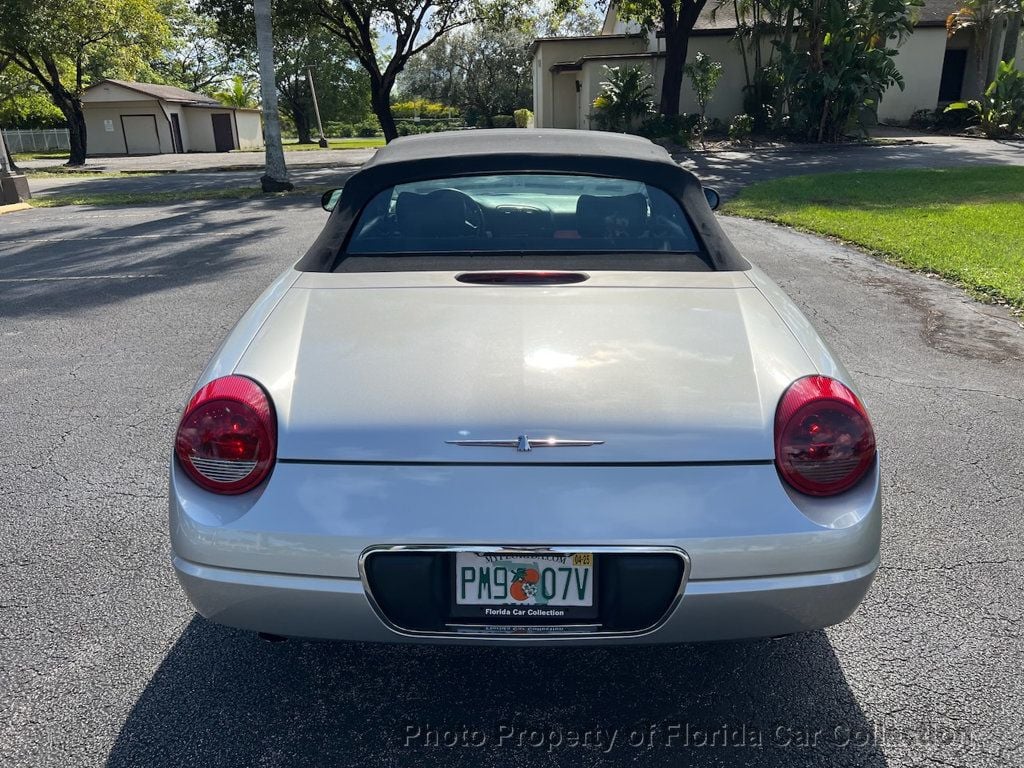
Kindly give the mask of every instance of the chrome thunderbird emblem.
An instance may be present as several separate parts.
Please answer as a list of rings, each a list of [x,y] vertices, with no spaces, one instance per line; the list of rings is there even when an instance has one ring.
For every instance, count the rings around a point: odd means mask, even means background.
[[[525,433],[514,439],[482,440],[445,440],[447,444],[471,447],[504,447],[515,448],[519,452],[530,452],[533,448],[552,447],[584,447],[604,444],[604,440],[567,440],[554,437],[542,438],[530,438]]]

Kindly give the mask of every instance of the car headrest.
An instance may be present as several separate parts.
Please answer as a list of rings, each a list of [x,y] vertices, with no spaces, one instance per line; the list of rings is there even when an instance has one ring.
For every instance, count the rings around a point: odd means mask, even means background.
[[[466,220],[466,202],[465,195],[457,190],[441,189],[426,193],[402,192],[397,197],[395,208],[398,225],[402,235],[406,237],[458,237],[476,233]]]
[[[578,200],[576,211],[578,230],[583,237],[612,237],[641,235],[647,227],[648,217],[647,198],[640,193],[618,196],[605,196],[581,195]]]

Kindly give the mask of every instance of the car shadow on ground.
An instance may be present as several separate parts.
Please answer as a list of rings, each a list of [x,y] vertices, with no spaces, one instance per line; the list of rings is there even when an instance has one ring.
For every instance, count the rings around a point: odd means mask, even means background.
[[[195,617],[168,654],[131,711],[109,755],[106,768],[194,766],[294,766],[603,764],[645,763],[685,765],[848,766],[879,768],[887,764],[874,729],[859,708],[825,632],[757,642],[658,647],[579,648],[411,646],[303,642],[267,643],[248,633],[223,628]]]

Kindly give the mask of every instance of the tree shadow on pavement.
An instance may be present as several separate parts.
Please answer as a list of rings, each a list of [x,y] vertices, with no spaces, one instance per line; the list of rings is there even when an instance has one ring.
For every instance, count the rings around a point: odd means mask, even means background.
[[[282,230],[281,224],[261,215],[269,203],[253,201],[243,207],[240,203],[190,204],[97,209],[37,209],[31,218],[20,220],[0,235],[0,317],[71,313],[189,285],[225,279],[239,270],[261,267],[269,253],[278,254],[281,245],[273,240]],[[234,207],[250,212],[249,216],[229,210]]]
[[[108,757],[107,768],[193,766],[460,766],[549,764],[612,765],[631,763],[713,766],[886,766],[880,742],[855,699],[824,631],[771,641],[662,647],[563,648],[367,645],[294,641],[269,645],[253,635],[220,627],[196,616],[168,654],[131,711]]]

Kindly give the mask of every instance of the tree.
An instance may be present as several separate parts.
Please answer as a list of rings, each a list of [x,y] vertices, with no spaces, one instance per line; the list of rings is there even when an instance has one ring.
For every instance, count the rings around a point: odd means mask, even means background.
[[[495,114],[511,114],[517,109],[528,106],[532,101],[531,60],[528,49],[533,35],[519,28],[502,28],[490,23],[479,23],[463,29],[453,31],[410,61],[400,79],[399,88],[404,98],[421,98],[456,106],[465,116],[480,116],[487,125]]]
[[[575,7],[567,7],[564,2],[555,1],[549,8],[543,9],[539,17],[527,21],[528,30],[536,37],[562,37],[589,36],[599,34],[603,24],[603,15],[593,6],[581,4]]]
[[[1018,47],[1022,34],[1022,16],[1024,16],[1024,0],[1021,0],[1016,10],[1007,16],[1006,25],[1006,30],[1002,52],[1000,58],[1001,62],[1015,62]]]
[[[702,52],[698,52],[693,63],[686,65],[685,71],[691,81],[700,112],[700,119],[697,125],[697,133],[699,141],[703,144],[704,134],[707,127],[706,114],[707,105],[720,79],[723,67],[721,63],[713,61]]]
[[[0,56],[0,126],[8,128],[45,128],[62,127],[65,123],[63,114],[55,107],[47,94],[29,74],[10,63],[9,59]]]
[[[659,110],[662,115],[671,117],[679,114],[680,96],[690,36],[694,26],[707,0],[623,0],[616,4],[620,18],[639,23],[647,30],[658,28],[664,37],[665,45],[664,69]]]
[[[367,115],[369,101],[369,78],[345,44],[310,17],[311,9],[304,11],[291,0],[278,0],[274,7],[275,75],[280,108],[282,113],[294,122],[300,143],[310,143],[314,117],[313,105],[306,68],[313,67],[322,117],[327,121],[359,122]],[[253,69],[255,32],[250,0],[205,0],[201,8],[215,17],[218,37],[233,57]]]
[[[0,0],[0,53],[34,78],[46,92],[67,121],[71,147],[68,165],[79,166],[85,164],[87,148],[86,128],[80,97],[90,80],[119,73],[131,74],[144,67],[147,61],[155,56],[167,39],[167,25],[154,0]]]
[[[278,44],[277,69],[277,85],[282,112],[294,121],[299,143],[312,143],[311,132],[316,122],[311,87],[308,81],[308,69],[312,67],[322,119],[326,121],[360,122],[367,116],[369,101],[369,77],[354,61],[344,45],[339,45],[337,39],[320,27],[314,26],[299,32],[293,29],[285,29]]]
[[[853,121],[861,124],[861,111],[875,111],[884,91],[893,86],[903,89],[905,81],[896,66],[897,49],[888,47],[889,40],[901,43],[913,30],[909,6],[921,4],[916,0],[794,0],[801,23],[801,43],[791,47],[779,41],[774,42],[780,53],[791,128],[811,141],[840,141]]]
[[[237,66],[218,37],[216,21],[198,12],[186,3],[176,3],[167,12],[169,25],[172,31],[172,35],[165,49],[150,65],[153,80],[180,87],[193,92],[211,93],[220,89],[230,76],[239,74]]]
[[[341,41],[345,49],[366,71],[369,82],[371,108],[376,115],[389,142],[399,134],[389,105],[399,75],[412,57],[426,50],[448,32],[481,19],[503,18],[509,26],[519,25],[523,18],[522,5],[516,6],[509,0],[277,0],[274,14],[283,29],[290,26],[308,30],[312,17]],[[228,24],[252,0],[200,0],[202,7],[215,14],[219,24]],[[386,52],[381,50],[377,40],[380,35],[386,36],[391,46]]]
[[[468,24],[481,16],[481,10],[474,0],[309,0],[324,26],[344,41],[369,75],[371,106],[379,121],[387,142],[397,138],[398,132],[390,106],[390,97],[400,73],[411,58],[427,49],[449,31]],[[394,49],[381,55],[376,43],[377,31],[383,31],[394,38]]]
[[[273,55],[273,39],[270,0],[254,0],[254,6],[256,43],[259,62],[261,101],[263,110],[265,153],[265,172],[261,179],[261,185],[264,192],[290,191],[293,187],[288,179],[281,138]]]

